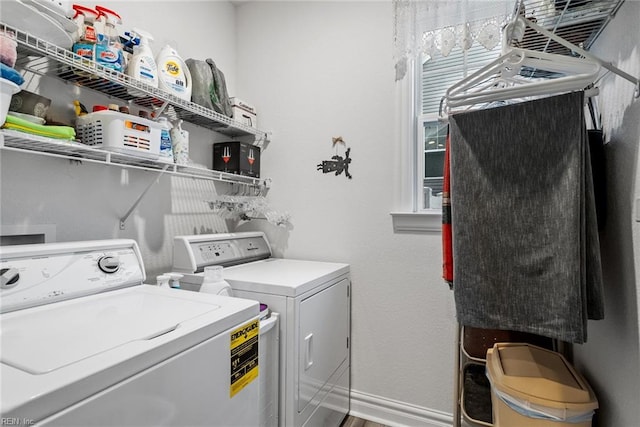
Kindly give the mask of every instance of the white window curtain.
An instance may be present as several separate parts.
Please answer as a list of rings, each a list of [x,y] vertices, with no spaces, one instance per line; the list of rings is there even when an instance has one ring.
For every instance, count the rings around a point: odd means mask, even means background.
[[[439,55],[448,56],[452,49],[457,46],[466,51],[476,44],[481,45],[488,50],[492,50],[500,43],[502,27],[513,14],[517,4],[516,0],[393,0],[394,14],[394,61],[396,69],[396,81],[403,79],[407,73],[407,67],[410,59],[427,58]]]

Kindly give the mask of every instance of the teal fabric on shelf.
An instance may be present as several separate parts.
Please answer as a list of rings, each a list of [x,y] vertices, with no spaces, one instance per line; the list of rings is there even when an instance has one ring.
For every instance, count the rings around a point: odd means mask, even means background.
[[[584,117],[582,91],[521,103],[455,114],[450,117],[451,147],[451,191],[454,273],[454,294],[458,319],[461,324],[481,328],[514,330],[533,333],[573,343],[584,343],[587,338],[587,320],[604,318],[603,285],[589,152]]]
[[[20,73],[13,68],[0,62],[0,77],[11,81],[19,86],[24,83],[24,79]]]

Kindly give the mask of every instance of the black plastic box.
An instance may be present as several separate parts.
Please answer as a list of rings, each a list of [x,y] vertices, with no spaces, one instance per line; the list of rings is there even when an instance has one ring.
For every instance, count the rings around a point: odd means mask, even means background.
[[[237,141],[216,143],[213,146],[213,169],[219,171],[259,178],[260,174],[260,148],[251,144]]]

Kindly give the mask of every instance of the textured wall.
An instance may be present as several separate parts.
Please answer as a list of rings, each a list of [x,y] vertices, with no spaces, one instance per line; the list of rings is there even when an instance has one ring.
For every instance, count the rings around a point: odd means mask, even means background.
[[[601,113],[606,143],[608,194],[608,220],[604,231],[600,234],[605,288],[605,320],[589,322],[589,341],[583,346],[574,346],[576,364],[583,369],[597,393],[601,408],[596,415],[599,426],[636,426],[640,417],[640,409],[637,404],[640,391],[640,376],[639,329],[638,308],[640,304],[639,274],[640,270],[640,224],[636,220],[640,214],[636,201],[640,198],[640,175],[638,169],[638,160],[640,140],[640,98],[634,98],[634,84],[610,73],[601,83],[597,103]],[[606,28],[591,50],[603,59],[611,62],[634,77],[640,77],[640,28],[637,24],[637,19],[640,15],[640,1],[625,1],[615,18]]]
[[[290,211],[294,228],[285,232],[262,226],[278,244],[276,249],[286,257],[342,261],[351,264],[353,273],[352,330],[353,391],[451,414],[453,390],[454,326],[451,292],[441,279],[440,234],[420,235],[393,234],[390,212],[394,210],[396,182],[400,173],[396,160],[401,144],[394,129],[394,71],[391,52],[392,34],[392,11],[390,2],[276,2],[249,2],[238,7],[238,85],[241,95],[257,106],[261,126],[274,132],[273,141],[264,152],[264,173],[275,180],[268,196],[277,209]],[[315,165],[335,154],[331,139],[340,135],[351,149],[353,179],[318,172]]]

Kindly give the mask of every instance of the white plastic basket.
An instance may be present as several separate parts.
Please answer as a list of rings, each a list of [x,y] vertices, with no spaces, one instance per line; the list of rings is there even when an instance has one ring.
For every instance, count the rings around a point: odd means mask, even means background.
[[[20,91],[20,87],[16,84],[8,79],[0,78],[0,125],[4,124],[6,119],[7,114],[12,96]]]
[[[76,118],[76,134],[82,143],[102,149],[154,160],[158,159],[160,150],[161,127],[157,122],[127,114],[108,110],[90,113]]]

